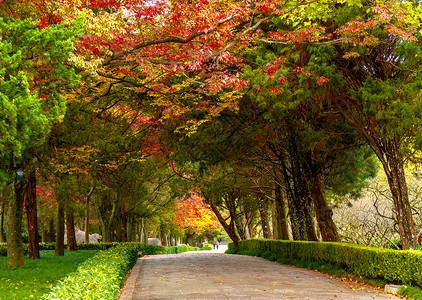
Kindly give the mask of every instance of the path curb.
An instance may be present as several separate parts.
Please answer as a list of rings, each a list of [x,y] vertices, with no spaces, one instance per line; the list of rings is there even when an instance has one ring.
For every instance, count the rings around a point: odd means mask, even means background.
[[[121,290],[117,297],[117,299],[122,300],[131,300],[135,289],[136,282],[140,273],[140,270],[143,263],[143,261],[142,257],[138,258],[136,262],[134,267],[130,271],[129,275],[125,281],[124,285]]]

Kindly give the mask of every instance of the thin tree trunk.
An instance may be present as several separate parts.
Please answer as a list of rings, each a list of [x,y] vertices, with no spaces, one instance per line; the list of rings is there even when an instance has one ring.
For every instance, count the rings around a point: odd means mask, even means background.
[[[73,209],[71,205],[67,205],[66,208],[66,219],[67,239],[67,250],[72,251],[76,251],[77,249],[77,243],[75,233],[74,214]]]
[[[282,191],[280,185],[277,183],[275,183],[274,195],[275,201],[274,200],[275,206],[275,222],[277,230],[273,231],[277,233],[276,239],[289,240],[289,234],[288,219],[286,211],[287,205],[286,200],[284,199]]]
[[[304,212],[306,228],[307,236],[307,240],[310,241],[318,241],[318,237],[317,235],[316,228],[314,220],[313,213],[312,200],[309,195],[306,196],[306,197],[302,199],[303,201]],[[307,193],[308,194],[308,190]]]
[[[28,255],[29,259],[40,259],[39,245],[38,226],[37,205],[36,182],[36,174],[35,169],[30,171],[25,191],[25,201],[24,199],[26,213],[27,217],[28,235]]]
[[[85,243],[89,243],[89,236],[90,228],[89,224],[90,218],[90,209],[89,202],[86,203],[85,214],[84,231],[84,241]]]
[[[124,202],[122,199],[121,206],[121,241],[123,242],[127,242],[127,220],[126,207]]]
[[[243,213],[241,216],[237,217],[235,221],[236,225],[237,231],[241,240],[247,239],[246,238],[246,233],[244,223],[245,225],[245,218]]]
[[[24,192],[24,178],[22,177],[14,186],[15,191],[15,195],[9,200],[7,218],[7,260],[8,266],[13,268],[20,267],[24,267],[24,253],[22,235],[22,218],[23,214]]]
[[[127,241],[129,242],[133,242],[134,240],[133,234],[134,230],[133,218],[129,216],[127,218]]]
[[[149,224],[147,220],[143,218],[140,225],[141,230],[141,242],[147,244],[148,244],[148,240]]]
[[[264,238],[270,239],[272,238],[270,226],[268,218],[267,207],[266,199],[262,196],[259,196],[258,199],[258,205],[260,213],[261,219],[261,224]]]
[[[164,246],[168,246],[167,242],[167,238],[164,227],[162,226],[160,226],[160,235],[161,245]]]
[[[54,218],[52,218],[49,220],[48,227],[48,242],[54,242],[55,240],[55,229]]]
[[[56,235],[55,252],[55,256],[64,256],[64,241],[65,227],[64,208],[62,203],[58,202],[57,207],[57,215],[56,220],[57,218],[56,227]]]
[[[296,203],[296,199],[293,180],[289,174],[288,169],[284,160],[283,159],[283,164],[282,169],[284,181],[286,184],[286,191],[288,207],[288,214],[290,221],[292,233],[293,240],[304,240],[305,238],[303,227],[305,227],[301,225],[300,211],[300,207]]]
[[[238,246],[238,243],[240,239],[235,230],[234,221],[232,217],[231,220],[229,224],[228,225],[225,219],[221,214],[216,205],[212,200],[208,198],[203,194],[201,195],[205,198],[205,203],[209,205],[212,211],[213,211],[220,223],[235,245]]]
[[[87,195],[86,198],[85,218],[85,225],[84,227],[85,235],[84,237],[85,243],[89,243],[89,236],[90,228],[89,224],[90,218],[90,199],[92,195],[95,188],[94,180],[92,178],[91,181],[91,186],[90,190]]]
[[[4,241],[4,215],[5,204],[4,202],[0,202],[0,243],[3,243]]]
[[[114,223],[114,219],[115,219],[118,206],[117,203],[117,198],[111,201],[107,198],[110,196],[107,192],[104,196],[103,201],[96,206],[97,216],[100,222],[102,230],[102,242],[113,242],[113,236],[112,227]],[[106,207],[111,205],[111,210]]]

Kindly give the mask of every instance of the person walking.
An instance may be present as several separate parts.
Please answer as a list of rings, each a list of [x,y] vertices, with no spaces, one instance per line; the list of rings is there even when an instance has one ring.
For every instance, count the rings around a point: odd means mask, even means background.
[[[218,248],[219,244],[218,239],[215,244],[216,244],[216,248],[218,251]]]

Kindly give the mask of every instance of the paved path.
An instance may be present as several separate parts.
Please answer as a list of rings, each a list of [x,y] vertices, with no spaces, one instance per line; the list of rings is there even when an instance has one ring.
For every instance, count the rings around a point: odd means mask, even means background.
[[[119,297],[120,300],[147,299],[262,299],[398,299],[400,298],[367,287],[353,286],[338,279],[332,279],[329,275],[272,262],[259,258],[247,256],[202,252],[204,253],[186,253],[174,255],[165,255],[147,256],[139,259],[132,271]]]

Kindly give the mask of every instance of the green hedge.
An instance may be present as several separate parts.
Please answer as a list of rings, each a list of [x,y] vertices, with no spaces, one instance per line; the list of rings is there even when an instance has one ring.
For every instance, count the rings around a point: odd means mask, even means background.
[[[237,248],[232,242],[228,247],[229,252],[248,250],[255,250],[268,251],[277,254],[286,259],[312,261],[321,261],[341,266],[343,268],[354,275],[372,278],[382,278],[391,282],[407,284],[416,284],[422,287],[422,252],[410,250],[409,251],[374,248],[351,244],[324,242],[290,241],[262,239],[252,239],[248,240],[240,241]]]
[[[80,266],[76,272],[71,274],[59,282],[51,291],[40,298],[41,300],[56,299],[115,299],[119,291],[122,286],[126,275],[131,269],[136,262],[139,251],[144,255],[167,254],[173,254],[197,250],[200,248],[185,246],[175,246],[169,247],[149,245],[138,243],[98,243],[109,249],[100,252],[90,259],[86,261]],[[87,244],[88,248],[99,246],[96,244]],[[89,245],[95,245],[97,246],[88,246]]]
[[[140,250],[143,250],[144,255],[165,254],[173,254],[185,252],[189,251],[202,250],[202,249],[196,247],[186,246],[173,246],[169,247],[161,246],[147,245],[140,243],[133,243],[138,245],[142,245]],[[88,244],[82,243],[78,244],[78,250],[104,250],[118,246],[123,243],[116,242],[104,243],[89,243]],[[40,250],[55,250],[55,243],[40,243]],[[7,256],[7,247],[6,243],[0,243],[0,256]],[[28,251],[28,245],[24,243],[24,249],[25,255]],[[126,244],[131,244],[130,242]],[[66,249],[66,243],[65,246]]]
[[[98,253],[92,258],[86,261],[80,266],[76,272],[71,274],[67,277],[59,281],[57,285],[53,287],[49,293],[43,295],[40,299],[44,300],[51,299],[116,299],[119,289],[122,285],[126,274],[133,266],[136,261],[138,249],[135,244],[127,245],[123,244]]]

